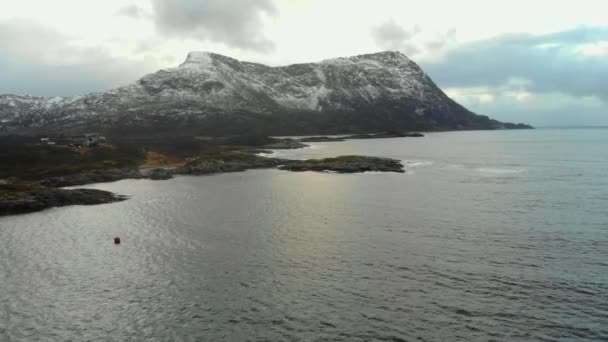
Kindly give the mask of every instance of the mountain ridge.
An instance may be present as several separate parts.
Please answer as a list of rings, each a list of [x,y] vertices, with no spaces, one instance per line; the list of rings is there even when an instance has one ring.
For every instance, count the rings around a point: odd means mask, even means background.
[[[301,134],[367,132],[390,129],[409,130],[438,130],[528,128],[529,126],[504,123],[471,112],[447,96],[416,63],[400,52],[391,51],[328,59],[315,63],[305,63],[282,66],[271,66],[243,61],[211,52],[192,51],[182,64],[146,75],[132,84],[102,92],[70,97],[36,97],[25,95],[0,95],[0,133],[65,132],[75,133],[93,130],[117,134],[184,133],[217,135],[249,133],[276,134]]]

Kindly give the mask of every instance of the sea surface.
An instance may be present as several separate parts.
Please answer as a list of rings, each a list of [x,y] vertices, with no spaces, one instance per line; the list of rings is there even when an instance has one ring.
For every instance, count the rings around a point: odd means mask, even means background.
[[[71,206],[25,215],[0,218],[0,341],[608,341],[608,129],[540,129],[536,130],[430,133],[426,137],[317,143],[306,149],[277,152],[281,157],[306,158],[358,154],[404,159],[407,173],[342,174],[262,170],[198,177],[179,177],[168,181],[128,180],[89,186],[131,196],[128,201],[98,206]],[[122,245],[113,245],[114,235],[122,237]]]

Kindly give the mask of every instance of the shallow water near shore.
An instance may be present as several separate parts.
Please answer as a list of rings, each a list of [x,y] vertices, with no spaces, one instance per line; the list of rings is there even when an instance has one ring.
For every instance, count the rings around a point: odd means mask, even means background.
[[[130,196],[128,201],[104,205],[62,207],[31,214],[0,218],[0,341],[109,341],[327,340],[350,341],[388,340],[459,341],[608,340],[608,129],[537,130],[429,133],[426,137],[311,143],[311,148],[279,151],[272,156],[300,159],[356,154],[403,159],[407,173],[343,174],[262,170],[198,177],[185,176],[166,181],[130,180],[87,186]],[[120,235],[123,244],[115,247],[111,238]]]

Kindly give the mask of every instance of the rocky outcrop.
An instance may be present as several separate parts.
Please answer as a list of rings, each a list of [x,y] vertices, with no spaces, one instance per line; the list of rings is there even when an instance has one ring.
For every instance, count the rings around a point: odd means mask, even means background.
[[[125,179],[136,179],[143,178],[143,176],[138,169],[132,168],[124,168],[122,169],[106,169],[94,170],[86,172],[70,175],[47,178],[38,182],[39,185],[47,187],[62,187],[75,186],[96,183],[110,182]]]
[[[9,215],[39,211],[50,208],[72,205],[91,205],[109,203],[125,200],[127,197],[116,195],[110,192],[93,189],[75,189],[73,190],[44,188],[36,190],[11,194],[0,194],[0,215]]]
[[[173,171],[169,169],[149,169],[127,168],[123,168],[119,169],[104,169],[96,170],[70,175],[47,178],[36,183],[45,187],[62,187],[75,186],[96,183],[111,182],[126,179],[142,179],[163,180],[173,178]]]
[[[175,172],[179,174],[190,174],[197,175],[227,172],[237,172],[251,169],[274,168],[290,171],[333,171],[343,173],[351,173],[372,171],[385,172],[404,172],[402,163],[398,160],[387,158],[360,156],[343,156],[332,158],[304,160],[292,160],[273,158],[269,158],[237,152],[230,152],[209,156],[201,157],[189,163]]]
[[[359,134],[343,136],[335,137],[319,136],[307,137],[299,139],[302,142],[338,142],[347,140],[352,139],[373,139],[392,138],[415,137],[424,137],[424,134],[416,132],[400,132],[391,131],[387,132],[367,134]]]
[[[342,173],[353,173],[374,171],[381,172],[393,172],[404,173],[403,164],[398,160],[387,158],[360,156],[341,156],[341,157],[318,159],[314,159],[299,161],[290,161],[279,167],[279,169],[293,171],[330,171]]]
[[[298,140],[286,138],[287,139],[280,139],[275,142],[268,144],[263,146],[263,149],[298,149],[308,147],[308,145],[304,144]]]
[[[154,180],[165,180],[173,178],[175,172],[173,169],[169,168],[157,168],[155,169],[140,169],[140,173],[143,179],[144,178]]]
[[[337,137],[317,136],[312,136],[314,137],[310,137],[302,138],[299,140],[302,142],[339,142],[344,141],[347,139],[344,137]]]
[[[282,164],[284,161],[280,159],[262,157],[252,154],[237,152],[227,152],[204,156],[195,159],[175,171],[179,174],[199,175],[228,172],[237,172],[251,169],[274,168]]]
[[[344,137],[344,139],[375,139],[392,138],[415,137],[424,137],[424,134],[416,132],[405,132],[407,133],[389,131],[389,132],[376,133],[370,134],[362,134],[352,135]]]

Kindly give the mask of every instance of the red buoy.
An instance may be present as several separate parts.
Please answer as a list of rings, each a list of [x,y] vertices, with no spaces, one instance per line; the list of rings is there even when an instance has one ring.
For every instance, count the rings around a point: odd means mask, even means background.
[[[115,236],[114,239],[114,244],[120,244],[121,242],[121,240],[119,236]]]

